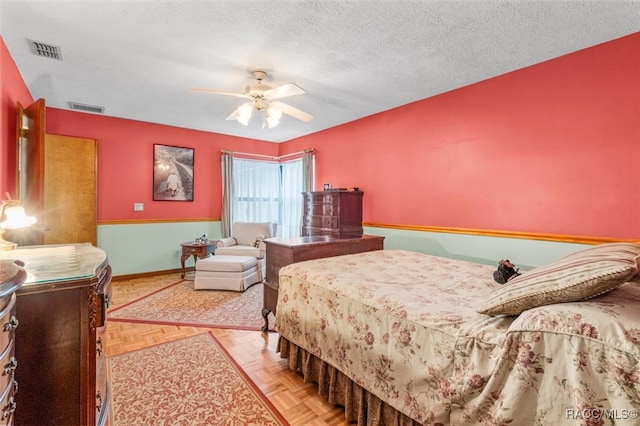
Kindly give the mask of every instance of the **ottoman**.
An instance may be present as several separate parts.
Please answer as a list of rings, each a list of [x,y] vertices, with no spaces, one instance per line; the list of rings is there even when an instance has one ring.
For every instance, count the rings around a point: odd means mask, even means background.
[[[214,255],[207,258],[201,259],[196,262],[195,267],[194,290],[204,289],[221,290],[243,291],[252,285],[261,281],[260,275],[257,269],[257,257],[249,256]]]

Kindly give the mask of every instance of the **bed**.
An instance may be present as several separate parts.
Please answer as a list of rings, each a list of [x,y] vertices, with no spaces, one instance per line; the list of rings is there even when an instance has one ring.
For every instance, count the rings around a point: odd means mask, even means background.
[[[346,418],[359,424],[491,425],[608,424],[613,417],[616,425],[637,424],[640,411],[640,284],[639,265],[640,245],[623,243],[596,246],[527,272],[502,286],[492,280],[493,266],[399,250],[384,250],[295,263],[281,269],[275,329],[280,335],[277,349],[292,369],[299,370],[306,381],[318,383],[318,390],[329,402],[344,406]]]

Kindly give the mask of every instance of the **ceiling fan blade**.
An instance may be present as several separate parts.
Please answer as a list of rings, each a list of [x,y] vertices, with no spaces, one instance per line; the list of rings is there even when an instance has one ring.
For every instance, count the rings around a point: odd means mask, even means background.
[[[309,114],[290,105],[280,102],[272,102],[270,105],[281,110],[285,114],[289,115],[299,120],[306,122],[310,121],[314,117]]]
[[[242,93],[226,92],[213,90],[209,89],[191,88],[190,91],[195,92],[223,95],[232,96],[252,99],[249,95]]]
[[[290,83],[264,91],[264,96],[268,99],[277,99],[306,93],[306,91],[300,87],[292,83]]]

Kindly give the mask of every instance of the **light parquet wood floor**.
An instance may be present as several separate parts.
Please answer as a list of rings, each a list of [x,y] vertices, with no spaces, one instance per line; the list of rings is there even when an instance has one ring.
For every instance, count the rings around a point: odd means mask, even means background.
[[[132,323],[107,321],[107,332],[106,355],[111,356],[143,348],[152,345],[211,331],[240,366],[283,415],[292,426],[303,425],[350,425],[345,419],[343,409],[327,403],[325,399],[317,395],[316,385],[304,383],[300,376],[288,368],[286,360],[282,359],[275,351],[278,335],[274,333],[264,334],[258,331],[253,331]],[[179,273],[159,276],[126,280],[113,280],[112,285],[111,309],[134,300],[179,280]]]

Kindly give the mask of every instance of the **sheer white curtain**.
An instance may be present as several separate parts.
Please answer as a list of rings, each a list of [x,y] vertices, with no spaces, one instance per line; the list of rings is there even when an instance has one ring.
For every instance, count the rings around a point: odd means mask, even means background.
[[[279,231],[278,236],[287,238],[301,236],[302,203],[302,193],[304,189],[304,172],[301,158],[290,162],[281,163],[282,178],[281,193],[281,204],[280,219],[282,223],[278,225]]]
[[[235,158],[233,166],[233,203],[232,212],[233,222],[279,222],[280,177],[280,165],[276,163]]]
[[[277,223],[277,237],[299,237],[301,233],[302,205],[302,193],[307,185],[309,171],[304,166],[302,158],[280,163],[234,158],[233,163],[233,187],[232,222],[244,221],[255,222],[267,221]]]

